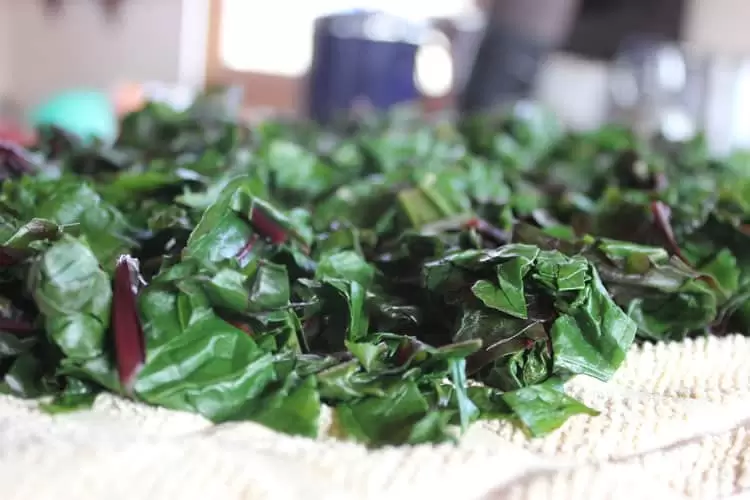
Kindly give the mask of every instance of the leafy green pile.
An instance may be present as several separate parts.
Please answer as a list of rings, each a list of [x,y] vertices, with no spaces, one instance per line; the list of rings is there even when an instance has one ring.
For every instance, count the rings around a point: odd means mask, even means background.
[[[213,421],[252,420],[287,433],[316,436],[323,404],[333,407],[338,434],[371,445],[446,441],[477,419],[511,419],[533,436],[552,431],[572,415],[597,413],[564,393],[562,383],[579,373],[607,381],[619,367],[633,341],[677,339],[728,330],[750,331],[750,238],[750,179],[741,157],[720,164],[708,158],[700,144],[644,144],[625,130],[605,129],[589,134],[565,134],[544,112],[520,107],[505,116],[453,124],[396,116],[348,122],[323,130],[305,123],[269,122],[253,129],[224,119],[199,104],[181,114],[154,104],[125,118],[115,146],[84,146],[58,130],[46,130],[34,151],[0,145],[0,370],[3,391],[25,397],[48,396],[46,410],[61,411],[89,405],[97,393],[108,390],[150,404],[200,413]]]

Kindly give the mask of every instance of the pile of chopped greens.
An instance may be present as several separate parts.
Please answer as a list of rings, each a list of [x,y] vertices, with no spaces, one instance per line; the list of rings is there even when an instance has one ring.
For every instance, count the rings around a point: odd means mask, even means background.
[[[612,126],[587,134],[566,133],[542,110],[520,107],[500,117],[433,123],[400,114],[341,122],[324,130],[306,123],[268,122],[253,128],[223,119],[199,103],[183,113],[153,103],[125,118],[117,144],[85,146],[60,130],[46,129],[33,151],[0,145],[0,372],[3,392],[44,401],[43,407],[53,413],[87,406],[104,390],[153,405],[199,413],[215,422],[250,420],[289,434],[316,436],[323,405],[332,406],[338,435],[370,445],[450,441],[477,419],[509,419],[535,437],[556,429],[571,415],[597,413],[564,393],[563,383],[578,374],[606,381],[614,374],[634,342],[662,341],[731,331],[750,332],[750,171],[743,155],[720,161],[710,159],[699,139],[683,145],[642,139]]]

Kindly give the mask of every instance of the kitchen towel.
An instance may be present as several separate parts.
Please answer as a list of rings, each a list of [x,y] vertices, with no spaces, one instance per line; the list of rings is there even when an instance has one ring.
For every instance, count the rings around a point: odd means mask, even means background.
[[[0,497],[4,500],[60,500],[221,499],[225,500],[340,499],[534,499],[696,499],[743,498],[750,489],[750,341],[741,335],[644,346],[633,349],[613,380],[606,384],[579,376],[567,385],[567,391],[602,412],[597,417],[577,416],[546,438],[529,439],[507,422],[475,423],[458,445],[398,447],[375,450],[330,438],[331,414],[322,423],[318,441],[281,435],[254,423],[211,424],[200,416],[144,406],[110,395],[101,395],[91,410],[51,416],[39,411],[34,402],[0,395]]]

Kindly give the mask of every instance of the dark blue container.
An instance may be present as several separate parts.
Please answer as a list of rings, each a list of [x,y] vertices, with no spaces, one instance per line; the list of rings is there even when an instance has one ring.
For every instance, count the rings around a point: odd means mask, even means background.
[[[338,112],[348,109],[356,103],[364,101],[374,108],[384,110],[394,105],[416,100],[420,95],[416,87],[414,76],[416,53],[429,32],[427,25],[380,12],[366,12],[358,11],[324,17],[317,20],[315,27],[313,60],[309,77],[307,101],[310,117],[319,122],[326,122]]]

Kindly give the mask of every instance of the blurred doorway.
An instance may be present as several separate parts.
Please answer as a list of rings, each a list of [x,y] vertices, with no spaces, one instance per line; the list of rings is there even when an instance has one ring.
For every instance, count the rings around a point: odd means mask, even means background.
[[[209,32],[206,76],[207,84],[236,85],[244,90],[244,108],[262,112],[267,108],[282,113],[296,114],[300,108],[300,100],[306,68],[299,68],[298,61],[287,62],[285,57],[295,46],[294,33],[299,23],[280,22],[279,16],[292,17],[294,11],[289,0],[275,0],[269,3],[244,0],[210,0]],[[274,67],[274,61],[281,63]]]

